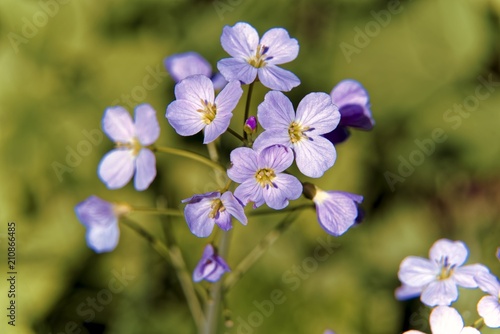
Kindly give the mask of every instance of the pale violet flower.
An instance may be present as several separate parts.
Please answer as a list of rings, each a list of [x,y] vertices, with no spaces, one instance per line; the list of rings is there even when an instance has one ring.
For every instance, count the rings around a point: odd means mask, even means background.
[[[470,326],[464,327],[464,323],[462,318],[458,312],[453,308],[445,306],[438,306],[432,310],[429,320],[432,334],[476,334],[480,333],[478,330]],[[404,334],[424,334],[426,333],[416,330],[411,330],[403,333]]]
[[[219,280],[223,274],[230,271],[229,267],[223,258],[218,255],[215,248],[209,243],[205,248],[201,258],[196,267],[193,273],[193,281],[198,282],[205,280],[211,282],[215,282]]]
[[[221,42],[223,49],[232,57],[220,60],[217,65],[218,69],[228,81],[238,80],[245,84],[249,84],[255,81],[257,77],[263,85],[273,90],[288,91],[300,84],[300,80],[291,72],[283,69],[277,66],[292,61],[297,57],[299,50],[299,46],[297,40],[289,37],[288,32],[282,28],[274,28],[266,32],[260,40],[257,32],[249,23],[240,22],[231,27],[225,25],[221,38]]]
[[[101,161],[97,171],[100,178],[106,185],[109,189],[117,189],[126,185],[131,179],[135,172],[134,184],[136,189],[140,191],[147,189],[156,176],[156,161],[154,153],[146,147],[155,142],[159,136],[160,128],[156,116],[156,111],[148,104],[140,104],[135,109],[135,121],[133,121],[127,110],[119,106],[107,108],[102,121],[102,126],[104,131],[116,144],[116,148],[105,155]]]
[[[260,150],[271,145],[280,144],[290,148],[294,151],[297,166],[304,175],[316,178],[321,177],[325,171],[332,167],[336,159],[336,151],[334,145],[328,140],[320,136],[333,130],[339,124],[340,114],[337,107],[333,104],[329,95],[325,93],[311,93],[305,96],[299,104],[296,113],[290,100],[282,92],[272,91],[267,93],[264,100],[258,107],[258,120],[265,131],[258,136],[253,145],[254,149]]]
[[[477,306],[477,310],[480,316],[484,319],[484,323],[491,328],[500,328],[500,284],[497,278],[490,273],[482,272],[475,276],[475,279],[480,289],[489,294],[490,295],[482,297]]]
[[[478,285],[473,277],[482,272],[488,272],[487,268],[481,264],[463,265],[468,257],[468,250],[465,244],[460,241],[453,241],[446,239],[440,239],[434,243],[429,252],[429,259],[419,257],[411,256],[406,257],[402,262],[399,269],[398,276],[403,285],[409,292],[407,296],[404,295],[404,289],[395,294],[401,299],[414,296],[420,290],[420,298],[423,303],[431,307],[439,305],[449,305],[458,299],[458,286],[469,288],[477,288]]]

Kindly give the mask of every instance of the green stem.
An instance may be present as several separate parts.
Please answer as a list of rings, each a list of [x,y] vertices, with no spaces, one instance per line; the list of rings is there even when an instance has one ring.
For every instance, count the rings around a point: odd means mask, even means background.
[[[166,209],[156,208],[136,207],[131,207],[132,211],[132,212],[136,212],[146,214],[153,214],[169,216],[181,217],[185,217],[184,216],[183,212],[180,211],[175,209]]]
[[[284,209],[280,210],[268,209],[264,209],[250,212],[246,215],[251,216],[267,215],[272,214],[281,214],[287,212],[300,210],[307,209],[314,209],[315,205],[311,203],[306,203],[302,204],[293,206],[290,206]]]
[[[172,233],[165,233],[168,241],[168,246],[152,235],[135,222],[127,218],[121,218],[122,222],[147,240],[156,251],[173,266],[176,272],[187,301],[190,310],[197,327],[200,329],[204,322],[204,315],[198,299],[195,292],[191,277],[187,272],[185,264],[180,249],[175,242]],[[170,224],[162,224],[166,229],[170,228]]]
[[[474,322],[473,327],[477,329],[478,330],[480,330],[484,325],[484,320],[482,317],[480,318]]]
[[[202,163],[213,168],[221,171],[226,174],[226,169],[218,163],[198,154],[184,150],[167,147],[150,146],[150,149],[155,152],[160,152],[185,157]]]
[[[244,118],[243,121],[243,125],[245,125],[245,123],[249,116],[249,112],[251,99],[252,94],[255,80],[254,82],[250,83],[249,86],[248,90],[246,103],[245,108]],[[243,137],[245,141],[246,142],[248,138],[247,132],[243,131]]]
[[[232,271],[225,281],[223,290],[227,291],[233,287],[239,280],[255,263],[279,238],[291,225],[295,220],[296,216],[301,212],[294,210],[287,214],[275,227],[274,229],[270,231],[238,265],[235,270]]]
[[[245,138],[238,134],[237,132],[230,128],[228,128],[227,131],[238,139],[244,143],[246,142]]]

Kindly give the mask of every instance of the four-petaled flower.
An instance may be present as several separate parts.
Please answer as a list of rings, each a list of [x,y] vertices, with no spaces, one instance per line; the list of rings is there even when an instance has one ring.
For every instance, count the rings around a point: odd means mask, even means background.
[[[458,298],[458,285],[467,288],[476,288],[479,287],[473,277],[481,272],[490,272],[487,268],[480,264],[475,264],[462,266],[468,257],[468,250],[463,242],[444,239],[440,239],[434,243],[429,252],[429,256],[430,260],[419,257],[411,256],[406,257],[402,262],[398,274],[399,278],[405,288],[397,293],[398,299],[407,299],[404,297],[413,297],[416,291],[420,290],[421,294],[421,301],[425,304],[432,307],[438,305],[449,305]],[[406,288],[409,292],[408,296],[403,293]]]
[[[222,89],[227,83],[223,76],[219,73],[212,74],[212,67],[206,59],[196,52],[186,52],[184,53],[174,54],[164,59],[164,64],[166,69],[176,83],[190,76],[199,74],[209,77],[212,81],[216,90]]]
[[[236,81],[229,82],[215,99],[214,86],[211,80],[207,77],[203,75],[195,75],[187,78],[178,83],[175,87],[175,94],[176,100],[169,104],[166,111],[166,117],[171,125],[179,135],[186,136],[193,135],[204,129],[204,143],[207,144],[213,141],[228,129],[233,112],[243,92],[240,83]]]
[[[290,100],[281,92],[272,91],[266,94],[265,99],[258,107],[258,119],[265,131],[257,137],[253,146],[257,150],[275,144],[280,144],[293,149],[298,169],[305,175],[316,178],[322,176],[325,171],[332,167],[336,159],[336,151],[333,144],[321,135],[332,131],[340,121],[340,114],[337,108],[332,102],[330,96],[325,93],[311,93],[305,96],[299,104],[296,113]]]
[[[243,147],[234,149],[231,153],[230,158],[232,166],[227,172],[230,179],[241,184],[235,190],[234,195],[246,205],[250,201],[254,202],[254,208],[258,207],[265,203],[270,207],[277,210],[282,209],[287,206],[290,200],[298,199],[302,192],[302,185],[296,177],[282,172],[288,168],[293,162],[293,153],[287,147],[280,145],[273,145],[259,152],[252,149]]]
[[[118,217],[130,212],[130,206],[123,204],[114,204],[103,200],[96,196],[91,196],[75,206],[75,212],[79,220],[87,228],[86,237],[88,246],[98,253],[109,252],[115,249],[118,243],[120,231],[118,225]]]
[[[297,40],[289,37],[288,32],[282,28],[274,28],[266,32],[260,40],[257,32],[252,26],[247,23],[240,22],[231,27],[225,25],[221,38],[221,42],[223,49],[233,58],[226,58],[219,61],[217,67],[227,81],[238,80],[245,84],[253,83],[257,76],[263,85],[273,90],[288,91],[300,84],[300,80],[291,72],[283,69],[277,66],[294,60],[298,56],[299,46]]]
[[[187,204],[184,211],[186,220],[191,231],[195,235],[199,237],[208,237],[211,233],[216,223],[222,230],[227,231],[232,228],[231,217],[232,216],[245,225],[247,224],[247,218],[244,212],[244,207],[238,199],[234,197],[230,191],[227,191],[221,195],[219,192],[212,192],[199,195],[195,195],[181,202]]]
[[[484,323],[491,328],[500,328],[500,283],[496,277],[490,273],[482,272],[475,276],[475,279],[480,289],[489,294],[490,295],[482,297],[477,306],[477,310],[480,316],[484,319]]]
[[[193,281],[198,282],[202,280],[206,280],[210,282],[214,282],[218,281],[223,274],[230,271],[229,267],[223,258],[219,256],[214,248],[210,243],[205,248],[201,258],[193,272]]]
[[[328,139],[335,144],[345,141],[350,135],[348,128],[349,127],[365,130],[371,130],[375,123],[370,108],[370,102],[368,93],[360,83],[351,79],[346,79],[337,84],[333,89],[330,94],[332,101],[339,109],[341,116],[340,122],[336,129],[324,135]]]
[[[343,234],[352,226],[357,222],[360,222],[362,217],[360,210],[359,205],[363,200],[362,196],[346,192],[336,191],[324,191],[312,184],[307,182],[303,184],[305,196],[310,199],[315,203],[318,221],[323,229],[328,233],[334,236],[339,236]]]
[[[160,130],[158,122],[156,118],[156,111],[148,104],[140,104],[135,109],[135,122],[133,122],[131,117],[127,110],[119,106],[107,108],[102,121],[103,130],[116,144],[116,148],[105,155],[102,160],[98,168],[98,175],[108,188],[113,189],[117,189],[122,187],[127,184],[135,173],[134,183],[136,190],[141,191],[147,189],[156,176],[156,161],[155,156],[151,150],[145,147],[154,143],[159,136]]]
[[[464,323],[462,318],[458,312],[453,308],[446,306],[438,306],[432,310],[429,320],[432,334],[477,334],[481,333],[476,329],[468,326],[464,328]],[[404,334],[426,334],[422,332],[415,330],[411,330],[403,333]]]

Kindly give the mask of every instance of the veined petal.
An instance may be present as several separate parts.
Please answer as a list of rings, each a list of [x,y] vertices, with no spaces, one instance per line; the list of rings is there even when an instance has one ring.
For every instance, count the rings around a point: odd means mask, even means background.
[[[296,75],[289,71],[281,68],[274,65],[269,64],[265,66],[258,69],[258,76],[263,85],[273,90],[284,91],[289,91],[300,84],[300,79]]]
[[[197,112],[198,106],[192,102],[185,100],[176,100],[168,105],[166,112],[166,117],[170,124],[175,130],[179,135],[186,136],[190,136],[195,134],[201,131],[206,125],[206,124],[203,120],[201,113]]]
[[[285,29],[281,28],[273,28],[266,32],[260,40],[260,44],[269,48],[268,52],[265,54],[268,56],[267,63],[275,65],[286,63],[294,60],[298,56],[299,48],[298,41],[295,39],[290,37],[288,33]]]
[[[187,52],[183,53],[174,54],[164,59],[164,64],[166,69],[172,77],[174,81],[178,82],[192,75],[201,74],[210,77],[212,74],[212,68],[206,59],[199,54],[195,52]]]
[[[453,302],[457,300],[458,296],[458,290],[457,286],[453,280],[449,279],[444,279],[431,282],[423,289],[421,296],[421,301],[425,304],[431,307],[442,305],[449,305]]]
[[[153,144],[158,138],[160,133],[160,127],[156,115],[156,111],[148,104],[140,104],[135,109],[135,133],[141,144],[145,146]]]
[[[288,129],[295,118],[295,114],[293,106],[290,100],[281,92],[275,91],[271,91],[266,94],[263,102],[258,107],[258,112],[257,114],[258,120],[262,127],[267,130],[272,129],[279,129],[284,131],[288,131]]]
[[[244,205],[248,204],[250,202],[254,202],[254,208],[261,206],[265,202],[263,194],[263,188],[256,182],[255,177],[247,180],[242,183],[236,188],[234,192],[234,196],[238,198]]]
[[[188,203],[185,208],[184,212],[185,218],[189,228],[194,235],[198,237],[208,237],[212,232],[215,222],[215,220],[209,216],[211,210],[212,200],[208,199],[204,199],[197,203]]]
[[[261,133],[256,139],[253,144],[253,150],[260,151],[270,146],[275,145],[283,145],[281,146],[292,148],[292,144],[290,140],[290,137],[287,130],[281,129],[270,129],[272,130],[267,130]]]
[[[468,265],[455,268],[452,275],[453,280],[460,286],[467,288],[477,288],[478,286],[476,281],[474,278],[476,274],[483,273],[489,273],[488,268],[480,264],[471,264],[473,265]]]
[[[221,73],[216,73],[211,77],[212,83],[213,81],[214,88],[217,92],[218,91],[222,89],[226,86],[228,82],[225,78]]]
[[[258,161],[257,154],[254,150],[245,147],[241,147],[233,150],[230,155],[230,160],[232,165],[227,171],[228,177],[232,180],[236,182],[241,183],[250,178],[254,176],[258,168],[257,161]],[[236,196],[241,200],[243,201],[241,197]]]
[[[325,93],[310,93],[302,99],[297,108],[296,119],[298,123],[305,126],[315,129],[310,132],[313,135],[318,135],[327,133],[335,129],[339,123],[340,119],[340,114],[337,107],[333,104],[329,95]]]
[[[419,257],[412,256],[408,256],[401,262],[400,267],[398,274],[399,278],[403,284],[415,287],[423,287],[435,280],[439,273],[439,269],[436,264],[426,259]]]
[[[497,296],[483,296],[477,305],[477,310],[479,315],[483,318],[486,325],[491,328],[496,328],[500,327],[500,304]]]
[[[209,124],[205,128],[204,140],[204,144],[208,144],[216,139],[227,130],[230,124],[230,121],[233,115],[232,113],[229,113],[221,115],[217,114],[214,120]]]
[[[227,231],[231,229],[232,227],[231,217],[230,213],[226,210],[227,211],[219,212],[218,218],[217,216],[214,220],[214,221],[222,230]]]
[[[221,38],[221,45],[226,52],[233,57],[246,59],[255,53],[259,42],[259,37],[257,31],[250,25],[244,22],[240,22],[232,26],[224,26]]]
[[[332,90],[330,94],[332,101],[340,108],[346,105],[359,105],[363,106],[369,104],[369,96],[366,90],[358,81],[350,79],[346,79],[338,83]]]
[[[231,114],[236,107],[243,93],[240,82],[238,81],[232,81],[227,84],[224,88],[218,95],[215,100],[215,104],[217,109],[217,116],[224,114]]]
[[[447,262],[451,265],[459,266],[463,264],[466,260],[468,256],[468,250],[466,246],[463,242],[459,241],[453,241],[446,239],[440,239],[434,243],[429,252],[429,258],[434,261],[439,262],[447,258]]]
[[[297,178],[292,175],[282,173],[277,175],[273,181],[274,186],[268,186],[262,189],[264,199],[267,205],[271,208],[278,210],[285,208],[289,204],[289,200],[294,200],[300,197],[302,193],[303,188],[301,182]]]
[[[200,101],[205,101],[210,103],[214,103],[214,97],[215,93],[212,81],[206,76],[202,75],[193,75],[183,80],[176,84],[175,89],[175,96],[177,100],[187,100],[199,106],[199,109],[203,107]]]
[[[295,152],[297,166],[304,175],[315,178],[321,177],[335,162],[336,158],[336,150],[332,143],[326,139],[320,136],[316,136],[309,139],[303,139],[294,144],[293,148]]]
[[[242,204],[230,191],[226,191],[221,197],[221,200],[223,204],[227,211],[228,212],[233,216],[241,223],[244,225],[248,224],[247,223],[247,218],[245,214],[243,205]]]
[[[453,308],[445,306],[439,306],[434,309],[431,313],[429,321],[431,329],[433,334],[460,334],[464,326],[463,321],[459,313]]]
[[[96,226],[109,226],[117,223],[117,218],[114,212],[112,203],[105,201],[100,198],[96,196],[91,196],[77,205],[76,204],[75,211],[76,215],[83,225],[89,228]]]
[[[274,145],[264,149],[259,153],[258,160],[258,168],[269,168],[273,169],[276,174],[282,172],[292,165],[294,156],[291,149],[281,145]]]
[[[131,142],[135,134],[135,128],[130,115],[127,110],[120,106],[116,106],[114,107],[110,107],[106,109],[102,122],[103,131],[107,134],[109,138],[115,142],[119,142],[124,143]]]
[[[488,272],[478,272],[474,277],[475,281],[476,281],[479,288],[483,291],[491,295],[492,296],[496,297],[500,296],[500,284],[498,280],[495,276]]]
[[[118,243],[120,233],[119,228],[117,223],[106,226],[95,226],[91,228],[88,228],[86,235],[87,245],[97,253],[109,252],[115,249]]]
[[[117,189],[126,185],[131,179],[133,175],[135,166],[135,158],[133,155],[131,150],[120,150],[116,149],[109,152],[104,156],[99,165],[98,170],[98,174],[101,179],[109,189]]]
[[[218,69],[227,81],[234,81],[238,80],[245,84],[249,84],[253,82],[257,76],[257,69],[244,60],[239,58],[225,58],[220,60],[217,64]]]
[[[313,200],[315,201],[318,220],[320,224],[327,233],[335,236],[339,236],[343,234],[354,224],[358,214],[358,209],[357,204],[351,197],[347,196],[340,192],[330,191],[332,192],[327,192],[317,193]]]
[[[223,274],[230,271],[230,269],[226,262],[220,257],[216,255],[216,266],[214,270],[208,275],[204,279],[210,282],[214,282],[218,281]]]
[[[147,189],[152,182],[156,176],[156,161],[154,153],[151,150],[143,148],[139,153],[136,160],[136,175],[135,173],[134,183],[136,190],[141,191]]]

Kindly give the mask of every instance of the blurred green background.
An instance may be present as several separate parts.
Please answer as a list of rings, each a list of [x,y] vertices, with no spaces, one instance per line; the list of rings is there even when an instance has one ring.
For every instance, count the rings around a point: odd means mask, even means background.
[[[107,137],[85,148],[85,131],[97,130],[105,107],[119,103],[132,111],[135,104],[149,102],[157,110],[162,132],[158,143],[207,154],[200,135],[181,139],[164,119],[165,108],[173,99],[173,82],[163,67],[163,58],[174,53],[197,50],[215,66],[217,60],[227,56],[218,42],[223,26],[242,21],[250,22],[261,34],[273,27],[283,26],[300,42],[300,56],[285,67],[298,75],[303,83],[288,94],[295,104],[310,91],[329,91],[343,78],[358,79],[369,90],[376,127],[372,132],[354,132],[349,141],[337,146],[338,158],[334,167],[315,183],[325,190],[342,190],[365,195],[366,221],[334,241],[339,248],[303,279],[295,290],[282,278],[294,265],[300,265],[328,235],[320,228],[312,211],[304,214],[228,294],[227,302],[235,326],[219,333],[246,333],[239,326],[258,310],[255,304],[269,299],[273,289],[283,290],[286,300],[252,329],[253,333],[322,333],[326,327],[345,334],[399,333],[408,328],[427,330],[428,310],[417,300],[399,302],[394,299],[399,264],[406,255],[427,256],[428,249],[439,237],[465,241],[471,251],[469,263],[482,262],[500,275],[500,264],[493,255],[500,244],[499,210],[500,194],[499,86],[478,87],[485,81],[500,82],[500,46],[499,34],[500,0],[425,0],[403,1],[396,8],[392,2],[371,0],[278,0],[274,1],[226,0],[207,1],[169,0],[52,1],[4,0],[0,1],[0,76],[1,126],[0,212],[1,276],[0,285],[1,333],[194,333],[194,326],[174,271],[144,240],[122,225],[119,247],[112,253],[97,255],[85,246],[85,229],[75,217],[73,206],[93,194],[111,201],[124,201],[140,206],[154,206],[158,197],[166,198],[170,206],[182,208],[179,201],[197,193],[216,189],[217,181],[206,167],[181,158],[158,155],[158,177],[147,191],[138,194],[131,184],[120,190],[109,191],[99,180],[95,171],[102,156],[114,146]],[[228,263],[234,267],[281,218],[277,215],[251,220],[246,228],[236,223]],[[7,326],[6,237],[8,220],[17,222],[18,286],[16,327]],[[191,271],[194,267],[207,241],[193,237],[182,218],[170,220]],[[125,287],[92,316],[86,303],[109,285],[118,272],[130,275]],[[463,289],[456,306],[469,324],[477,319],[476,304],[483,293]],[[420,153],[416,141],[429,141],[435,129],[442,129],[446,137],[430,154]],[[163,238],[160,219],[136,214],[133,218],[157,237]],[[390,186],[386,180],[387,172],[397,175],[402,159],[418,161],[416,166]],[[223,164],[238,142],[224,135],[220,147]],[[253,114],[267,90],[257,84],[252,105]],[[241,124],[242,102],[235,111],[234,124]],[[85,150],[75,158],[67,165],[70,151]],[[462,114],[448,110],[466,105]],[[483,98],[475,98],[479,88]],[[55,171],[63,165],[68,169]]]

